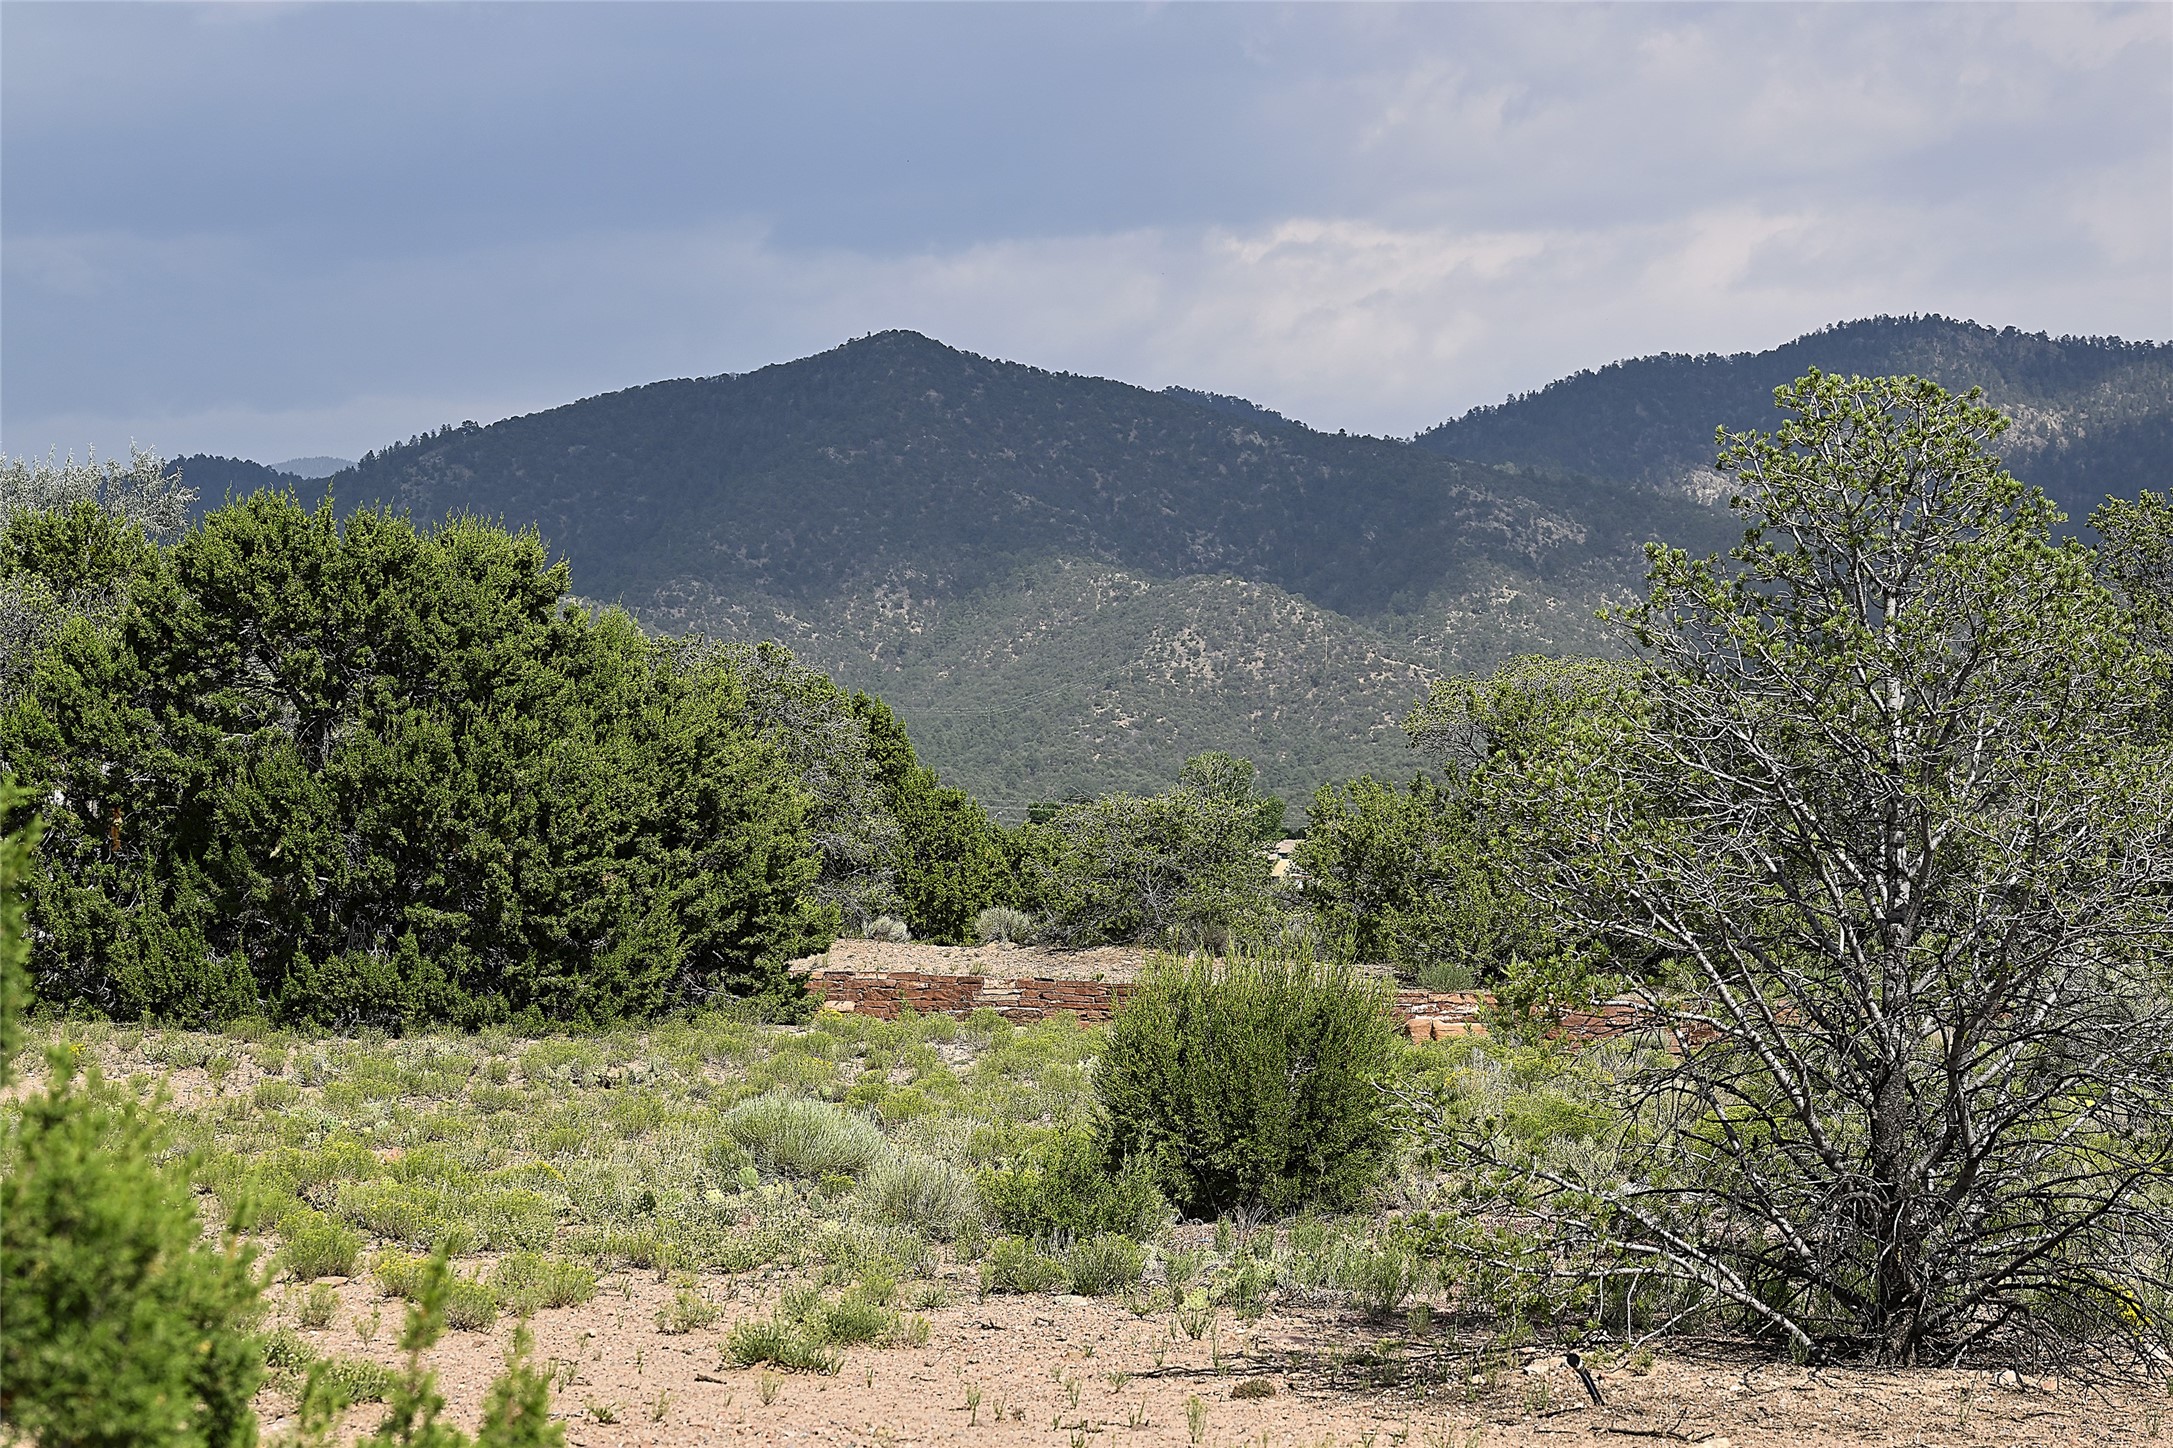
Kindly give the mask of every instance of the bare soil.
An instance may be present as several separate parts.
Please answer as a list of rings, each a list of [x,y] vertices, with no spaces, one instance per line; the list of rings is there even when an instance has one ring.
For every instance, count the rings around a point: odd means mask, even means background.
[[[966,947],[859,939],[839,939],[824,953],[795,960],[790,969],[803,974],[816,970],[843,971],[866,974],[906,971],[930,974],[977,975],[993,979],[1084,979],[1129,982],[1136,981],[1156,952],[1138,947],[1112,946],[1062,951],[1043,946],[1001,943]],[[1363,965],[1360,969],[1385,975],[1393,973],[1387,965]]]
[[[1137,980],[1153,952],[1129,947],[1102,947],[1080,950],[1056,950],[1040,946],[1002,943],[965,947],[841,938],[824,953],[793,962],[792,971],[832,970],[866,974],[904,971],[930,974],[977,975],[995,979],[1087,979],[1126,982]]]
[[[539,1355],[570,1378],[553,1402],[577,1448],[728,1443],[1072,1445],[1111,1448],[1158,1445],[1433,1448],[1549,1443],[1739,1446],[2144,1444],[2163,1430],[2164,1396],[2086,1391],[2050,1380],[2007,1382],[1985,1371],[1808,1369],[1737,1354],[1665,1355],[1639,1369],[1618,1351],[1596,1378],[1607,1405],[1594,1406],[1560,1356],[1523,1360],[1476,1379],[1454,1344],[1399,1337],[1339,1310],[1283,1309],[1247,1325],[1228,1318],[1204,1340],[1187,1339],[1164,1314],[1141,1319],[1112,1299],[978,1296],[970,1276],[955,1277],[953,1304],[932,1310],[926,1347],[849,1349],[835,1377],[723,1366],[720,1342],[731,1320],[765,1311],[780,1279],[762,1288],[743,1278],[716,1327],[668,1336],[654,1322],[672,1290],[649,1273],[615,1277],[590,1305],[541,1313],[534,1323]],[[513,1329],[503,1321],[494,1332],[451,1333],[432,1356],[456,1421],[471,1429]],[[333,1328],[306,1335],[322,1350],[395,1362],[401,1303],[380,1300],[365,1281],[341,1283],[342,1310]],[[269,1390],[259,1407],[275,1433],[292,1405]],[[353,1320],[381,1315],[370,1343],[359,1341]],[[367,1431],[378,1409],[354,1409],[349,1430]],[[719,1299],[735,1288],[721,1277],[705,1285]]]

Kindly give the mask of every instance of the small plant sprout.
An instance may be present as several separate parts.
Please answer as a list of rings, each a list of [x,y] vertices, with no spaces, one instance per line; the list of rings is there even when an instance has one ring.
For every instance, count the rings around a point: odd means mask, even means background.
[[[1198,1395],[1191,1395],[1186,1400],[1185,1409],[1189,1438],[1189,1442],[1193,1445],[1201,1444],[1205,1436],[1208,1418],[1208,1409],[1204,1401]]]
[[[776,1401],[781,1388],[781,1379],[773,1373],[765,1371],[758,1378],[758,1396],[765,1407],[773,1405]]]
[[[965,1389],[964,1407],[969,1414],[969,1426],[978,1426],[978,1412],[983,1396],[983,1389],[978,1384],[968,1384]]]

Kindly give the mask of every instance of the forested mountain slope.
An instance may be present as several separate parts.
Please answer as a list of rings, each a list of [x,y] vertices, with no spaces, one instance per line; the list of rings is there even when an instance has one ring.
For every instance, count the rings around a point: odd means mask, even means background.
[[[1831,326],[1760,354],[1650,356],[1577,373],[1530,394],[1472,411],[1418,436],[1418,447],[1445,456],[1555,468],[1658,485],[1684,485],[1711,493],[1715,427],[1770,428],[1773,424],[1772,391],[1813,367],[1844,375],[1915,373],[1958,391],[1977,385],[2015,424],[1998,446],[2012,472],[2043,488],[2079,522],[2108,494],[2132,495],[2140,486],[2162,486],[2173,464],[2173,344],[2101,338],[2056,338],[1929,316],[1874,318]]]
[[[384,499],[430,518],[461,510],[535,527],[571,561],[582,594],[623,601],[652,626],[785,641],[811,663],[893,701],[932,764],[1014,815],[1028,798],[1166,784],[1189,751],[1222,747],[1256,759],[1268,786],[1296,800],[1321,781],[1360,770],[1409,771],[1397,720],[1438,672],[1484,668],[1512,653],[1608,649],[1592,610],[1639,588],[1644,541],[1724,548],[1735,530],[1712,498],[1713,427],[1771,428],[1771,390],[1807,370],[1923,374],[1957,388],[1981,384],[2016,420],[2006,455],[2080,516],[2102,495],[2162,483],[2173,444],[2173,346],[2031,336],[1932,317],[1848,322],[1755,356],[1650,358],[1615,364],[1445,424],[1411,442],[1319,432],[1241,399],[1174,387],[1162,392],[978,357],[909,332],[889,332],[748,374],[654,383],[487,426],[464,424],[375,453],[324,483],[343,504]]]
[[[1395,723],[1442,667],[1482,667],[1512,651],[1598,647],[1591,610],[1639,577],[1642,542],[1657,536],[1709,546],[1721,536],[1714,513],[1675,494],[1547,471],[1456,462],[1392,440],[1319,433],[1231,399],[1048,372],[967,354],[896,331],[746,375],[658,383],[487,426],[462,425],[370,456],[329,483],[341,501],[390,500],[426,517],[462,509],[537,527],[571,561],[582,593],[622,601],[655,626],[780,639],[846,682],[883,692],[954,781],[998,798],[1165,783],[1189,751],[1220,746],[1255,756],[1271,786],[1293,795],[1355,768],[1409,769]]]

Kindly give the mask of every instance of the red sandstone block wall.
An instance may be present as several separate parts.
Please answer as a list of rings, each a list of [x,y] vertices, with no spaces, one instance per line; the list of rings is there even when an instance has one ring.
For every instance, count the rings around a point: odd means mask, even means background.
[[[991,980],[981,977],[901,971],[868,973],[816,970],[806,978],[806,987],[827,1008],[895,1019],[909,1006],[915,1013],[964,1015],[985,1007],[1012,1021],[1032,1021],[1067,1011],[1086,1022],[1107,1021],[1133,987],[1122,982],[1064,979]],[[1485,1035],[1485,1016],[1492,1004],[1491,993],[1399,990],[1394,1001],[1399,1020],[1415,1041]],[[1639,1000],[1615,999],[1564,1018],[1558,1034],[1571,1042],[1587,1042],[1659,1027]]]

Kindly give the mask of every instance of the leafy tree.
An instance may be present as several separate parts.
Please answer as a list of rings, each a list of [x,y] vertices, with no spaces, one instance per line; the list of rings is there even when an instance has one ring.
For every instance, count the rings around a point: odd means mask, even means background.
[[[83,617],[110,626],[128,583],[145,572],[156,555],[156,543],[179,531],[193,496],[155,455],[134,450],[129,465],[0,459],[0,707],[13,700],[26,682],[32,661],[71,618]]]
[[[54,803],[28,893],[39,987],[48,998],[109,1013],[217,1020],[257,1008],[326,1025],[441,1019],[471,1024],[522,1013],[597,1022],[725,995],[792,992],[783,965],[824,938],[825,914],[803,898],[816,872],[804,798],[733,671],[647,643],[626,616],[564,605],[566,575],[535,538],[460,519],[425,534],[391,513],[306,511],[290,495],[262,493],[212,513],[131,584],[112,628],[74,619],[38,658],[24,697],[0,722],[0,756]]]
[[[1468,793],[1420,776],[1401,792],[1369,775],[1318,790],[1307,815],[1307,833],[1293,859],[1305,879],[1305,902],[1339,953],[1356,960],[1391,963],[1423,984],[1449,988],[1501,981],[1517,963],[1548,957],[1556,948],[1540,908],[1516,887],[1487,840],[1483,818],[1474,818]]]
[[[1179,773],[1179,787],[1210,797],[1248,803],[1255,811],[1254,838],[1265,843],[1282,839],[1286,806],[1280,797],[1261,795],[1257,788],[1257,770],[1252,761],[1221,751],[1206,751],[1190,756]]]
[[[1591,1183],[1538,1168],[1576,1232],[1599,1231],[1632,1261],[1702,1286],[1802,1350],[1864,1350],[1891,1362],[2013,1351],[2163,1364],[2171,1333],[2164,1284],[2173,1252],[2173,1095],[2165,891],[2173,872],[2173,761],[2153,726],[2164,674],[2079,543],[2055,543],[2052,506],[2002,471],[1988,448],[2004,421],[1977,401],[1914,378],[1846,379],[1812,373],[1776,395],[1791,417],[1773,434],[1726,434],[1720,461],[1752,526],[1727,560],[1655,550],[1650,600],[1624,617],[1643,664],[1605,709],[1536,708],[1546,746],[1491,765],[1491,808],[1523,832],[1532,889],[1577,921],[1637,938],[1680,963],[1679,1025],[1712,1038],[1642,1079],[1642,1128],[1622,1140],[1624,1185],[1591,1195]]]
[[[2165,494],[2145,489],[2134,500],[2108,499],[2089,519],[2104,542],[2098,554],[2099,573],[2127,602],[2145,639],[2161,650],[2173,648],[2173,503]]]
[[[171,540],[187,525],[189,507],[197,492],[182,485],[181,476],[156,454],[133,447],[127,465],[110,459],[101,465],[94,456],[79,464],[71,457],[62,462],[0,457],[0,526],[25,513],[71,513],[83,503],[159,541]]]
[[[1119,794],[1065,808],[1037,829],[1047,853],[1035,861],[1038,902],[1049,938],[1073,946],[1129,941],[1218,946],[1266,926],[1275,912],[1269,863],[1257,840],[1264,802],[1249,789],[1205,791],[1188,782],[1163,795],[1143,797]]]
[[[1020,892],[1004,834],[976,799],[960,790],[940,785],[936,772],[920,764],[901,724],[886,704],[863,693],[853,696],[853,710],[865,724],[887,808],[898,823],[893,859],[896,888],[905,918],[914,938],[941,944],[966,944],[972,940],[974,918],[992,905],[1014,903]]]
[[[897,885],[898,820],[888,796],[885,771],[892,763],[877,753],[889,743],[874,739],[853,698],[777,643],[721,644],[697,637],[669,645],[682,657],[725,666],[739,678],[747,693],[749,719],[764,738],[784,755],[809,802],[808,824],[821,862],[812,897],[856,929],[899,908]]]

